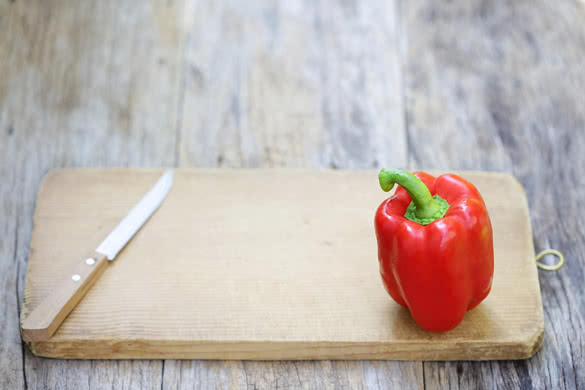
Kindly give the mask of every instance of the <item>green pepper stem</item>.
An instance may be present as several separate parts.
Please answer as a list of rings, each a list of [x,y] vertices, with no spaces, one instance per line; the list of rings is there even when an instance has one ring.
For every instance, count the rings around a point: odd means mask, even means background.
[[[434,218],[441,210],[441,206],[432,196],[426,185],[418,178],[411,173],[406,171],[395,169],[389,169],[383,168],[379,174],[379,183],[384,192],[388,192],[397,184],[403,187],[411,197],[415,207],[415,214],[419,219]]]

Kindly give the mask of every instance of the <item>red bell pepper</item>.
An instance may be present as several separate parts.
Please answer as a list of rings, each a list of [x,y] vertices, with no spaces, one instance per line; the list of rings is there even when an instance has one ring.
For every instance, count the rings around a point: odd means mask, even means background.
[[[380,271],[385,289],[396,302],[408,308],[415,322],[422,328],[428,331],[439,332],[451,330],[461,322],[466,312],[474,308],[487,296],[491,289],[494,266],[493,233],[486,206],[479,192],[471,183],[456,175],[450,174],[442,175],[436,178],[423,172],[412,174],[401,170],[383,169],[378,176],[383,191],[390,191],[397,182],[398,186],[395,194],[380,204],[375,217],[375,223]]]

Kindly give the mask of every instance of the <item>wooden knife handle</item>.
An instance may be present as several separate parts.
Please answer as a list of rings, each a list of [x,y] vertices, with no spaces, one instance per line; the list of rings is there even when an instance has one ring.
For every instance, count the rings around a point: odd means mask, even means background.
[[[93,253],[78,263],[72,270],[57,286],[28,316],[21,324],[22,334],[25,341],[33,342],[44,341],[48,340],[95,282],[100,277],[108,263],[106,256],[98,253]]]

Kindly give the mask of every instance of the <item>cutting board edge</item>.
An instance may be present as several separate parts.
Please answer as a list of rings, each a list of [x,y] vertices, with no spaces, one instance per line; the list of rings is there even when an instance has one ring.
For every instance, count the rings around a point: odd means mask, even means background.
[[[229,340],[190,341],[176,340],[155,340],[81,339],[65,342],[50,342],[27,343],[33,354],[41,357],[67,359],[180,359],[231,360],[368,360],[443,361],[466,360],[472,361],[491,360],[516,360],[529,359],[539,351],[544,341],[544,320],[523,338],[505,342],[490,340],[474,340],[451,344],[438,343],[431,341],[414,342],[406,340],[386,343],[377,341],[363,342],[270,341],[262,340],[247,341]]]

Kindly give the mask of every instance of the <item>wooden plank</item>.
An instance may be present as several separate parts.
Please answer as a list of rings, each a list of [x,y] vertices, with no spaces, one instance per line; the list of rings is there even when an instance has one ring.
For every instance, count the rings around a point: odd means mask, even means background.
[[[182,49],[182,1],[158,1],[141,4],[111,1],[89,4],[60,1],[33,2],[21,0],[0,2],[0,162],[2,172],[0,190],[2,226],[0,268],[3,284],[0,290],[2,319],[0,343],[0,388],[52,388],[56,389],[123,388],[161,388],[162,362],[59,361],[35,357],[21,346],[18,331],[15,293],[22,297],[35,200],[42,177],[51,168],[65,166],[169,166],[175,163],[176,129]]]
[[[86,138],[88,146],[94,138],[90,133],[97,128],[100,141],[115,138],[111,143],[116,146],[123,145],[125,141],[118,141],[122,137],[116,134],[100,135],[103,131],[101,125],[104,120],[99,121],[98,125],[92,126],[91,119],[95,120],[98,117],[104,117],[98,112],[94,112],[87,116],[87,123],[80,126],[76,136],[69,139],[63,137],[63,140],[54,141],[53,145],[56,153],[63,154],[58,158],[54,156],[49,159],[55,160],[50,166],[55,165],[59,166],[66,165],[91,165],[95,164],[106,165],[126,164],[139,165],[158,165],[154,160],[150,160],[149,155],[153,154],[154,145],[165,148],[164,142],[161,146],[161,140],[151,136],[143,136],[136,134],[127,138],[132,140],[128,148],[118,147],[106,161],[103,157],[96,159],[92,154],[93,160],[87,157],[80,157],[85,152],[92,153],[91,148],[83,148],[86,150],[74,150],[84,144],[77,140]],[[76,388],[81,388],[87,381],[88,385],[95,386],[96,383],[102,383],[104,387],[109,387],[108,382],[109,378],[118,383],[115,379],[118,375],[125,376],[129,378],[135,378],[138,373],[136,370],[130,371],[124,361],[110,369],[105,369],[105,363],[99,362],[92,362],[91,366],[96,370],[93,376],[99,379],[94,381],[88,380],[88,372],[80,367],[90,367],[87,363],[81,362],[77,365],[70,362],[66,363],[32,359],[34,366],[29,368],[34,373],[38,373],[37,381],[32,381],[34,387],[34,383],[42,383],[43,378],[49,378],[45,382],[55,383],[61,388],[66,388],[68,383],[76,383]],[[48,14],[49,8],[58,9],[63,9],[78,13],[82,16],[85,13],[91,14],[91,10],[80,10],[78,6],[74,6],[70,4],[63,4],[59,5],[54,2],[46,3],[46,7],[37,10],[38,4],[29,4],[22,0],[17,2],[10,2],[11,9],[19,9],[18,20],[32,20],[31,25],[36,25],[45,26],[44,17]],[[35,30],[29,31],[25,33],[11,30],[11,34],[1,34],[0,41],[3,36],[7,39],[1,42],[13,43],[16,34],[20,39],[21,36],[28,37],[27,42],[19,45],[10,45],[10,51],[14,50],[15,54],[11,52],[11,56],[21,57],[28,54],[23,51],[32,47],[37,47],[36,51],[41,50],[46,46],[51,47],[55,45],[53,36],[45,37],[42,32]],[[139,17],[135,17],[133,12],[112,12],[109,19],[98,19],[97,22],[89,23],[90,27],[94,26],[98,29],[109,34],[110,39],[109,42],[113,45],[117,40],[113,38],[114,32],[111,31],[123,15],[126,19],[130,16],[132,20],[139,21]],[[34,195],[38,188],[40,175],[47,169],[47,164],[31,162],[31,166],[27,166],[28,173],[33,177],[26,180],[27,194]],[[37,62],[36,67],[46,74],[31,81],[27,84],[36,87],[41,84],[45,84],[52,79],[52,75],[46,75],[54,69],[62,69],[66,64],[58,64],[54,63],[41,64]],[[59,14],[53,13],[51,17],[55,24],[67,27],[68,16],[63,17]],[[393,134],[396,139],[391,142],[400,144],[404,139],[403,128],[393,129]],[[108,74],[111,76],[118,70],[124,72],[126,60],[120,59],[115,66],[110,67],[114,71]],[[118,99],[121,106],[119,110],[121,119],[126,116],[125,109],[129,107],[131,102],[124,103],[122,95],[122,99]],[[16,87],[12,87],[10,91],[11,93],[11,98],[18,102],[24,102]],[[19,257],[23,263],[26,258],[26,249],[29,237],[26,237],[26,243],[21,245],[23,249]],[[386,161],[390,160],[399,165],[404,164],[394,157],[396,153],[392,154],[386,154]],[[27,201],[30,206],[24,214],[30,219],[32,215],[32,198],[29,197]],[[87,61],[81,66],[78,67],[82,73],[86,69],[93,69],[93,64]],[[28,137],[40,137],[40,130],[26,132]],[[173,70],[172,61],[168,62],[164,58],[159,62]],[[199,164],[200,157],[195,157],[191,156],[191,163],[195,164]],[[25,224],[22,228],[25,233],[30,234],[30,225]],[[132,367],[139,371],[141,370],[139,362],[132,362]],[[75,115],[78,117],[82,116],[91,110],[85,109]],[[71,121],[70,115],[64,113],[61,117],[66,121]],[[11,125],[7,125],[7,133],[13,133],[15,128]],[[109,58],[110,54],[104,50],[103,55],[105,62]],[[1,87],[0,91],[6,92],[7,88],[1,84],[2,81],[7,81],[7,79],[0,80]],[[23,267],[21,268],[20,278],[22,287],[24,276]],[[401,377],[400,370],[394,369],[395,375],[392,377]],[[392,20],[384,25],[390,28],[394,25],[394,21]],[[39,117],[45,116],[47,109],[41,109]],[[388,372],[380,368],[380,376],[388,375]],[[337,153],[341,155],[349,153],[341,148]],[[141,140],[145,144],[140,147],[133,146]],[[393,13],[384,12],[379,14],[380,16],[387,15],[393,16]],[[8,13],[3,13],[3,20],[0,22],[6,22]],[[188,9],[185,13],[187,18],[193,13]],[[218,153],[218,162],[222,160],[222,152]],[[404,363],[409,366],[420,366],[420,364]],[[167,99],[152,99],[157,102],[169,100]],[[354,29],[354,34],[358,35],[360,33],[359,29]],[[14,162],[13,154],[6,156],[11,158],[11,162]],[[123,52],[123,50],[114,50],[114,54]],[[135,380],[129,379],[130,384],[137,383]],[[348,9],[352,7],[351,3],[346,2]],[[155,7],[164,10],[164,7],[157,7],[159,3],[155,3]],[[345,166],[342,161],[337,164],[342,167]],[[74,33],[60,34],[66,36],[70,36]],[[125,36],[133,36],[132,32],[131,34],[119,34]],[[53,85],[54,89],[59,89],[59,85]],[[339,27],[350,26],[354,25],[344,24]],[[378,25],[374,28],[379,29],[384,26]],[[51,381],[51,378],[58,378],[58,381]],[[322,165],[330,165],[326,160]],[[149,91],[156,91],[156,88],[150,88]],[[48,39],[49,42],[47,46],[44,39]],[[36,129],[42,129],[42,126],[37,126]],[[140,152],[147,149],[148,153]],[[139,12],[135,15],[145,15]],[[370,142],[375,145],[376,140]],[[375,365],[371,368],[379,367],[379,365]],[[116,370],[116,367],[120,367],[120,371]],[[278,375],[285,375],[283,371]],[[92,35],[95,36],[95,31],[94,29]],[[154,155],[159,155],[155,150]],[[130,28],[134,28],[130,22]],[[103,109],[108,110],[107,105]],[[80,372],[86,373],[80,376]],[[3,5],[9,3],[4,1]],[[172,6],[175,3],[169,2]],[[92,130],[86,127],[91,126]],[[348,143],[347,147],[352,148]],[[36,148],[32,148],[33,153]],[[384,157],[380,161],[384,162]],[[241,4],[246,7],[249,5]],[[146,31],[150,30],[147,26]],[[281,158],[277,155],[276,159]],[[329,6],[338,6],[334,4]],[[81,36],[84,34],[75,34]],[[118,84],[113,81],[112,84]],[[99,108],[93,111],[99,111]],[[49,134],[55,134],[55,131]],[[7,48],[4,53],[9,50]],[[34,165],[37,170],[32,167]],[[100,380],[104,380],[103,384]],[[166,45],[157,44],[161,46]],[[128,371],[126,375],[126,368]]]
[[[22,275],[26,272],[24,262],[18,255],[18,251],[23,249],[24,245],[18,241],[18,232],[19,216],[17,210],[19,203],[20,192],[14,189],[19,187],[20,181],[18,175],[12,164],[10,151],[14,146],[14,138],[8,129],[0,114],[0,222],[0,274],[0,325],[0,388],[7,389],[23,389],[25,385],[25,378],[23,374],[23,352],[18,325],[19,321],[20,302],[22,295],[22,279],[18,278],[19,268],[24,268]],[[0,5],[0,15],[2,10]]]
[[[280,388],[287,389],[341,389],[345,388],[358,389],[423,389],[421,363],[386,361],[280,361],[268,362],[246,361],[166,361],[164,388],[173,389],[214,388],[230,388],[247,390]]]
[[[267,170],[217,170],[179,169],[175,171],[173,190],[153,217],[99,279],[50,340],[30,343],[33,352],[42,356],[66,358],[146,358],[279,360],[336,359],[462,360],[520,359],[532,356],[542,343],[543,319],[526,200],[519,184],[509,175],[465,172],[464,176],[476,184],[486,200],[494,228],[495,270],[493,290],[481,306],[467,314],[461,325],[447,333],[426,333],[415,325],[407,310],[392,301],[381,286],[371,216],[387,194],[378,189],[377,171]],[[87,249],[100,243],[94,237],[106,235],[161,174],[152,170],[129,170],[79,169],[56,171],[46,178],[37,202],[23,310],[24,316],[37,307]]]
[[[426,388],[473,388],[572,389],[585,387],[584,353],[585,303],[578,293],[583,281],[585,230],[579,222],[585,218],[580,202],[581,195],[564,188],[583,188],[585,183],[580,171],[585,164],[583,152],[585,145],[585,112],[583,108],[585,33],[582,4],[571,2],[521,1],[502,3],[455,1],[441,3],[416,0],[403,3],[400,20],[404,21],[404,63],[410,163],[415,166],[454,169],[468,168],[513,171],[526,188],[531,210],[536,249],[557,248],[567,254],[567,267],[556,273],[539,272],[545,312],[546,334],[543,349],[529,361],[476,363],[424,363]]]
[[[158,360],[145,361],[135,360],[102,361],[98,360],[63,360],[38,358],[29,353],[26,357],[28,388],[33,389],[39,388],[44,389],[108,389],[139,390],[143,389],[152,390],[159,390],[161,386],[161,379],[163,363]]]
[[[375,1],[366,3],[355,1],[337,2],[328,0],[308,3],[295,0],[284,2],[261,1],[199,2],[192,13],[194,18],[186,49],[185,89],[182,113],[180,157],[181,166],[274,167],[318,167],[361,168],[384,165],[403,165],[406,159],[406,141],[403,123],[402,88],[398,61],[395,2]]]
[[[286,2],[198,2],[194,12],[186,12],[193,17],[186,50],[185,87],[179,150],[181,166],[210,167],[269,167],[282,166],[305,167],[366,167],[378,165],[406,166],[406,140],[402,117],[402,88],[395,43],[397,39],[396,2],[335,2],[327,0],[314,3]],[[263,378],[277,377],[294,389],[298,374],[290,362],[248,362],[234,366],[233,362],[187,362],[165,361],[164,388],[190,388],[193,383],[209,388],[221,387],[225,378],[235,378],[232,387],[245,389],[262,388]],[[401,389],[422,388],[421,362],[371,362],[356,363],[368,374],[356,376],[359,380],[357,388],[385,388],[399,379]],[[348,382],[348,371],[339,363],[303,362],[294,364],[310,374],[302,380],[304,388],[339,387]],[[366,89],[356,79],[358,74],[367,75],[369,93],[357,100],[352,95],[352,79],[359,90]],[[370,127],[350,124],[353,105],[357,112],[365,112]],[[355,150],[351,139],[358,127],[364,136],[365,144],[360,151]],[[332,119],[325,125],[325,102]],[[360,42],[372,42],[372,37],[376,37],[374,48]],[[336,75],[329,74],[331,65],[336,67]],[[325,48],[328,53],[327,59],[321,54]],[[360,58],[358,50],[369,55]],[[343,120],[344,128],[335,127]],[[244,375],[236,367],[244,367]],[[340,86],[339,78],[347,80]]]
[[[8,51],[12,46],[11,22],[13,15],[13,8],[11,3],[2,0],[0,4],[0,69],[0,125],[0,222],[0,279],[0,335],[0,388],[13,389],[24,389],[27,385],[24,356],[25,351],[22,344],[18,325],[24,278],[26,271],[26,264],[21,253],[27,244],[19,240],[19,223],[22,218],[19,209],[22,192],[21,178],[17,168],[15,152],[18,144],[13,125],[7,119],[6,106],[8,98],[6,86],[10,79],[5,71],[7,60],[11,58]]]

